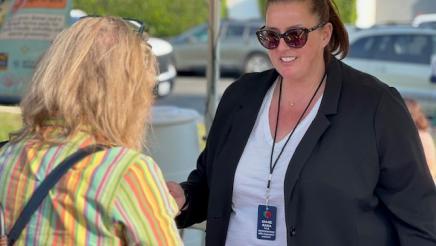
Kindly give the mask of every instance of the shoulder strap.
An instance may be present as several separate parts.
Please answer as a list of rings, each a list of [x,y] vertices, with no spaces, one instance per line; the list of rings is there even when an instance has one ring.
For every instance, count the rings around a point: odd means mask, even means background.
[[[2,145],[4,145],[10,141],[3,141],[1,142],[0,143],[0,148],[4,146]]]
[[[36,211],[44,199],[47,195],[49,191],[59,180],[73,165],[81,160],[85,157],[91,154],[99,151],[103,149],[104,147],[100,145],[91,145],[77,151],[69,156],[63,161],[52,171],[49,174],[38,187],[33,193],[31,197],[23,209],[20,215],[13,226],[8,235],[9,245],[13,245],[20,235],[22,231],[29,221],[34,212]]]

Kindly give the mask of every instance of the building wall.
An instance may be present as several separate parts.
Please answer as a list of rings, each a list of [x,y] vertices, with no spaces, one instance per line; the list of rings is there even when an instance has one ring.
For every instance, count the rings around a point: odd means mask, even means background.
[[[360,27],[369,27],[375,24],[400,23],[410,23],[416,15],[427,13],[436,13],[436,0],[357,0],[357,18],[356,25]]]
[[[417,15],[427,13],[436,13],[436,0],[357,0],[357,18],[356,25],[360,27],[369,27],[375,24],[398,23],[409,23]],[[229,18],[240,19],[260,18],[261,16],[257,0],[227,0]]]
[[[375,18],[376,0],[357,0],[356,5],[357,11],[357,15],[356,26],[364,28],[369,27],[375,24]]]
[[[375,17],[376,15],[375,23],[379,24],[394,23],[410,23],[414,16],[412,10],[413,5],[418,0],[377,0],[377,3]]]
[[[228,12],[228,14],[229,18],[236,19],[250,19],[259,18],[261,17],[259,9],[257,0],[227,0]]]

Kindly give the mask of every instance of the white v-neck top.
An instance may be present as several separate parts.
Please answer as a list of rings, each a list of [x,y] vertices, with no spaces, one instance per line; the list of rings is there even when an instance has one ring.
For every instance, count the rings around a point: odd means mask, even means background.
[[[288,143],[275,168],[272,175],[270,198],[269,204],[277,207],[276,240],[273,241],[257,239],[257,225],[258,205],[264,205],[266,189],[269,171],[271,148],[272,150],[273,137],[270,129],[274,129],[275,126],[270,127],[268,115],[274,89],[279,84],[277,79],[275,83],[268,91],[264,99],[254,127],[250,135],[246,146],[237,167],[234,180],[232,202],[232,211],[229,224],[226,241],[226,245],[232,246],[237,245],[249,246],[258,245],[266,246],[273,245],[287,245],[284,205],[284,184],[285,174],[291,159],[298,145],[318,112],[322,96],[317,101],[307,116],[300,122]],[[290,133],[287,136],[275,144],[274,151],[273,160],[275,160],[283,147]]]

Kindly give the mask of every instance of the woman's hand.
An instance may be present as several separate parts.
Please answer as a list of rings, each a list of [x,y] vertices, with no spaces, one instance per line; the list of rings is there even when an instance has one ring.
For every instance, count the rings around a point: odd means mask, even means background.
[[[167,182],[166,182],[168,189],[171,195],[172,195],[176,202],[179,208],[179,210],[181,210],[186,201],[186,199],[184,191],[182,187],[177,183],[173,181],[169,181]]]

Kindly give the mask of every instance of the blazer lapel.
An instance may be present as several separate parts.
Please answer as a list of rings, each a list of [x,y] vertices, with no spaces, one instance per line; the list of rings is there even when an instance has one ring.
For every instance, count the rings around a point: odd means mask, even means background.
[[[317,115],[298,146],[290,162],[285,175],[284,191],[285,199],[285,203],[289,202],[294,187],[307,160],[308,160],[323,133],[327,130],[330,124],[329,115],[337,114],[338,103],[342,84],[341,67],[340,69],[341,63],[334,58],[327,68],[327,80],[324,95]]]

